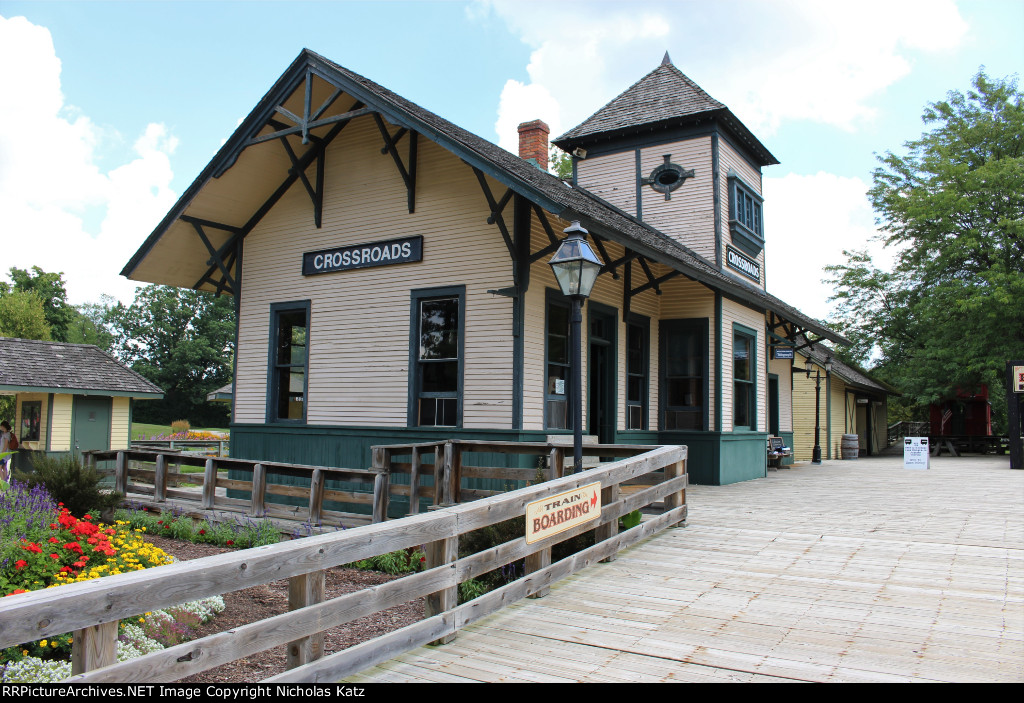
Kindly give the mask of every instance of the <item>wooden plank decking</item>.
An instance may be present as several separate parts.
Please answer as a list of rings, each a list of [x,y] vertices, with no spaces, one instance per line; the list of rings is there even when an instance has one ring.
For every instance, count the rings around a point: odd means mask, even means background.
[[[555,585],[544,599],[520,602],[465,629],[449,645],[421,648],[347,680],[352,681],[459,682],[856,681],[1024,681],[1024,472],[1009,470],[1007,457],[933,458],[930,471],[904,471],[901,458],[878,458],[828,462],[772,472],[768,478],[724,487],[695,486],[688,489],[689,527],[666,532],[622,553],[615,562],[594,566]]]

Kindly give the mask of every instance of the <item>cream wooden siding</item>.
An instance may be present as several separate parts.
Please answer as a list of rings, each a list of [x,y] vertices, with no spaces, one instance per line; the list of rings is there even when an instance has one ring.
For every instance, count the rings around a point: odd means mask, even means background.
[[[633,216],[637,216],[636,199],[637,178],[636,173],[636,157],[635,150],[628,151],[576,160],[577,183],[591,192]]]
[[[669,200],[649,186],[643,186],[641,190],[642,220],[711,261],[715,261],[715,239],[714,194],[710,135],[692,139],[649,147],[641,150],[640,177],[647,177],[658,166],[664,163],[664,155],[671,154],[671,161],[686,170],[693,169],[695,173],[673,192]]]
[[[511,427],[512,409],[512,299],[485,292],[512,285],[512,261],[497,227],[486,222],[490,210],[472,170],[449,152],[420,137],[415,214],[408,213],[405,187],[390,156],[380,154],[381,138],[371,120],[355,120],[327,150],[323,228],[315,228],[310,198],[300,184],[295,184],[245,240],[234,418],[241,423],[265,422],[271,304],[310,299],[310,351],[306,423],[311,425],[406,426],[409,392],[410,289],[466,286],[463,427]],[[301,252],[422,234],[424,261],[302,277]],[[499,199],[506,189],[488,178],[494,196]],[[511,206],[505,216],[511,226]],[[405,139],[399,151],[406,154]]]
[[[755,331],[756,339],[754,346],[756,358],[752,360],[756,374],[755,400],[757,417],[755,431],[767,431],[766,416],[767,394],[766,390],[764,314],[723,297],[722,306],[722,407],[722,431],[728,432],[733,430],[733,346],[734,324],[737,323]]]
[[[707,393],[709,429],[715,430],[715,393],[717,374],[715,351],[717,328],[715,321],[715,296],[712,290],[682,276],[677,276],[661,286],[663,295],[659,299],[661,320],[686,319],[708,319],[708,341],[707,354],[709,374]],[[662,275],[669,269],[660,267],[655,272],[656,277]],[[660,415],[651,415],[660,421]],[[658,358],[660,344],[655,353]],[[660,412],[660,407],[654,409]]]
[[[741,179],[760,196],[762,192],[762,175],[759,169],[752,167],[732,146],[726,138],[719,138],[720,201],[722,212],[721,216],[723,237],[724,241],[731,244],[731,237],[729,227],[729,218],[730,206],[728,176],[731,168],[738,173]],[[766,273],[764,263],[764,249],[755,258],[761,268],[760,284],[763,289],[765,283]],[[762,213],[762,229],[767,232],[767,215],[769,204],[764,202]],[[723,259],[723,268],[732,271],[725,263]],[[740,277],[752,282],[752,280],[737,273]],[[765,241],[765,247],[769,246],[767,235]],[[733,245],[737,249],[746,256],[742,249]],[[725,253],[723,247],[723,257]]]
[[[805,374],[794,374],[793,379],[794,445],[794,458],[798,461],[811,461],[814,443],[815,413],[815,381],[813,377],[808,379]],[[826,405],[827,396],[823,381],[821,393],[821,441],[823,448],[828,446],[827,438],[825,433]],[[804,358],[797,354],[797,364],[802,367]]]
[[[73,395],[67,394],[54,394],[53,399],[52,424],[51,428],[52,434],[49,451],[71,451],[71,430],[73,403]]]
[[[792,361],[783,359],[770,359],[769,364],[769,373],[777,375],[779,391],[779,432],[793,431],[793,397],[791,387]]]
[[[45,450],[48,435],[50,431],[47,422],[49,403],[49,393],[22,393],[16,395],[16,413],[13,424],[13,431],[18,437],[23,447],[30,450]],[[25,441],[24,436],[24,430],[22,426],[23,416],[23,406],[24,402],[40,402],[40,432],[38,441]]]
[[[841,447],[842,435],[848,433],[856,433],[856,429],[847,429],[855,426],[855,420],[849,419],[849,408],[853,406],[848,404],[845,382],[836,375],[832,375],[830,392],[831,406],[829,417],[831,418],[830,437],[827,446],[831,447],[831,458],[836,459],[841,458]],[[826,444],[823,440],[823,457],[825,456],[824,449]]]
[[[112,410],[110,444],[110,449],[127,449],[130,445],[129,429],[130,427],[130,399],[126,397],[112,397]]]

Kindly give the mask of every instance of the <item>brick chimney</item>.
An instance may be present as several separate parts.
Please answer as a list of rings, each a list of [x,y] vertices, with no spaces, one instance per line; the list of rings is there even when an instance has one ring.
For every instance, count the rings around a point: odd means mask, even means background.
[[[531,162],[543,171],[547,171],[549,151],[548,138],[550,130],[549,126],[541,120],[535,120],[518,125],[519,141],[519,157]]]

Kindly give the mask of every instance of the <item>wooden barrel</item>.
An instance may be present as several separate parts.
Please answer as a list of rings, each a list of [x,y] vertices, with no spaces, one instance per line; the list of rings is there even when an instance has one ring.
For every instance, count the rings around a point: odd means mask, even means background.
[[[843,434],[841,442],[841,451],[843,460],[853,460],[858,458],[859,454],[859,436],[856,434]]]

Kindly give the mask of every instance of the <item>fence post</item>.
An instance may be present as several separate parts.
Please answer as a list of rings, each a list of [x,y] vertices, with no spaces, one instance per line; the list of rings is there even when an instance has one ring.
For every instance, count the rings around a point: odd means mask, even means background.
[[[116,663],[116,645],[118,633],[118,620],[91,626],[73,632],[72,639],[72,675],[80,674]]]
[[[435,505],[448,505],[453,503],[450,491],[451,477],[452,450],[450,442],[446,442],[438,446],[435,455]]]
[[[215,503],[217,474],[213,458],[207,458],[205,462],[204,471],[204,477],[202,493],[202,508],[205,510],[213,509]]]
[[[391,458],[389,450],[383,447],[372,447],[372,468],[377,472],[374,478],[373,510],[372,523],[386,522],[389,505],[390,475],[390,468]]]
[[[443,566],[449,566],[454,571],[454,565],[458,558],[458,535],[429,543],[424,547],[427,569]],[[458,599],[458,589],[456,585],[428,595],[425,599],[425,619],[440,614],[456,607]],[[432,645],[440,645],[448,643],[455,639],[456,633],[451,633],[431,642]]]
[[[665,511],[668,512],[685,504],[685,488],[680,491],[666,495],[664,501]],[[686,471],[685,464],[685,459],[671,464],[665,467],[666,479],[670,479],[685,475]],[[686,520],[684,519],[679,522],[671,526],[673,527],[686,527]]]
[[[557,446],[551,446],[549,454],[549,481],[564,476],[564,464],[565,452],[564,448]]]
[[[453,504],[457,504],[461,503],[462,456],[463,448],[457,441],[453,441],[447,446],[451,447],[451,459],[449,479],[451,482],[449,493],[450,499]]]
[[[321,469],[315,468],[311,478],[309,506],[309,518],[311,525],[320,525],[322,518],[322,511],[324,491],[324,473]]]
[[[325,582],[326,572],[321,570],[306,574],[300,574],[289,578],[288,587],[290,612],[301,608],[320,603],[325,600],[326,589]],[[291,669],[321,658],[324,652],[324,638],[323,631],[314,626],[314,632],[289,643],[287,647],[286,666]]]
[[[421,451],[419,446],[413,446],[411,454],[411,467],[410,472],[409,515],[414,515],[419,513],[419,485],[421,465]]]
[[[154,486],[154,500],[157,502],[166,502],[166,475],[167,463],[165,454],[158,454],[156,460]]]
[[[114,490],[125,497],[127,493],[128,475],[126,454],[122,450],[116,453],[115,476],[115,486]]]
[[[601,542],[615,537],[618,533],[619,526],[618,519],[613,519],[595,529],[595,535],[596,541]],[[618,483],[602,488],[601,495],[601,506],[603,512],[609,505],[618,501],[620,496],[620,487]],[[617,554],[613,554],[600,561],[603,563],[613,562],[617,558]]]
[[[253,471],[251,495],[251,502],[249,515],[255,517],[262,517],[265,513],[264,503],[265,499],[266,477],[266,471],[262,464],[258,463],[253,466]]]
[[[550,565],[552,556],[551,547],[548,547],[537,552],[530,554],[525,557],[525,571],[526,575],[539,571]],[[550,587],[544,587],[527,596],[529,598],[540,598],[548,595],[550,591]]]

